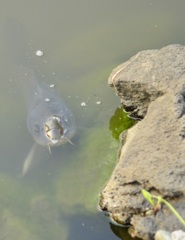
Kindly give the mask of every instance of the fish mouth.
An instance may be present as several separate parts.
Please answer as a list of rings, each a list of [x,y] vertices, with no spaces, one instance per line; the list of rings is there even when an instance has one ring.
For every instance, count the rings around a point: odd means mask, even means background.
[[[61,139],[64,134],[64,129],[62,125],[61,118],[58,116],[55,115],[53,116],[47,120],[44,126],[45,136],[54,144],[55,144]]]
[[[60,116],[55,115],[53,116],[47,120],[44,126],[44,130],[46,138],[50,141],[49,142],[48,146],[56,146],[67,143],[68,142],[74,145],[71,141],[70,139],[73,137],[74,133],[72,134],[70,134],[70,129],[64,129],[63,124],[62,126],[62,121]]]

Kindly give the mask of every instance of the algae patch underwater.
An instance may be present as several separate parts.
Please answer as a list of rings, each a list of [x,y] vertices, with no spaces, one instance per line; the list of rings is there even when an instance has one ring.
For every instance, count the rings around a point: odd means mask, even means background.
[[[71,211],[72,214],[75,214],[76,206],[81,206],[80,209],[84,209],[84,213],[87,211],[95,212],[98,204],[98,199],[99,193],[105,182],[109,177],[113,169],[115,164],[116,152],[118,145],[117,141],[113,140],[111,135],[107,130],[107,126],[104,127],[100,126],[95,128],[89,129],[85,131],[81,134],[78,149],[80,150],[75,154],[75,158],[70,160],[69,164],[62,169],[60,174],[56,180],[57,199],[61,209],[65,210],[64,206],[67,206],[67,211]]]

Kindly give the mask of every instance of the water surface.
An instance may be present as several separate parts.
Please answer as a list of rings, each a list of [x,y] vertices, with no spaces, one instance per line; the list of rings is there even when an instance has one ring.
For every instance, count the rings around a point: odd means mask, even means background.
[[[111,223],[110,219],[98,210],[98,201],[99,193],[108,179],[115,165],[119,143],[112,135],[112,121],[118,122],[113,116],[119,104],[119,100],[107,85],[108,76],[113,68],[141,50],[157,48],[173,43],[185,44],[184,31],[184,1],[175,2],[171,0],[153,1],[144,0],[138,1],[131,0],[117,1],[113,0],[91,1],[84,0],[76,1],[34,1],[27,2],[20,0],[16,1],[2,1],[0,19],[0,57],[1,70],[0,107],[1,111],[0,126],[0,157],[0,234],[11,240],[18,239],[50,240],[57,239],[67,240],[106,239],[129,239],[125,229]],[[54,84],[59,94],[70,108],[76,120],[78,130],[73,140],[74,145],[68,143],[52,149],[50,154],[47,148],[40,146],[35,153],[36,163],[24,178],[20,178],[23,162],[34,142],[26,127],[27,107],[22,91],[21,86],[17,85],[17,78],[22,73],[17,70],[20,63],[24,65],[35,72],[39,82],[49,85]],[[24,38],[15,37],[14,32],[9,30],[9,38],[14,44],[10,48],[9,41],[5,41],[5,26],[9,19],[14,19],[24,33]],[[38,50],[42,50],[44,54],[41,58],[34,53]],[[109,128],[109,122],[111,118],[111,132]]]

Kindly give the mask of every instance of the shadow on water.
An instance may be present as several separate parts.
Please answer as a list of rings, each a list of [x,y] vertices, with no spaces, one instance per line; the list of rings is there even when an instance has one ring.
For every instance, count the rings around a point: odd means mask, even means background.
[[[138,240],[140,239],[136,237],[134,238],[131,237],[128,232],[128,228],[119,226],[114,224],[110,223],[110,227],[113,232],[119,239],[124,240],[129,240],[133,239]]]
[[[103,240],[101,239],[111,240],[115,238],[114,233],[119,239],[124,240],[129,240],[133,239],[128,233],[128,228],[126,227],[122,227],[109,222],[109,221],[108,217],[106,221],[105,220],[105,216],[100,212],[96,214],[96,215],[97,216],[81,214],[83,215],[78,214],[74,216],[70,219],[71,218],[66,217],[66,221],[69,221],[70,225],[69,234],[67,239],[69,240],[73,239],[78,240],[85,239],[89,239],[89,235],[93,240]],[[134,238],[135,240],[139,240],[139,238]]]

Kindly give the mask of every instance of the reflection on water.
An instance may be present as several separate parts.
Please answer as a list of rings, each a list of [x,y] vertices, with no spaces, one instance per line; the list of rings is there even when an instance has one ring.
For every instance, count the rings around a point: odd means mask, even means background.
[[[166,38],[170,42],[184,42],[184,2],[178,5],[172,0],[168,0],[168,8],[166,8],[166,1],[137,1],[125,0],[116,2],[111,0],[93,1],[82,0],[78,1],[57,0],[44,2],[35,0],[31,1],[17,0],[19,1],[3,1],[1,7],[3,11],[0,15],[1,86],[0,91],[0,107],[1,111],[0,126],[0,152],[1,156],[0,161],[0,230],[2,238],[26,240],[33,239],[43,240],[102,239],[128,239],[124,229],[109,225],[109,219],[97,210],[99,193],[108,179],[115,165],[117,152],[119,143],[111,135],[109,128],[109,120],[113,115],[119,103],[118,99],[107,85],[107,78],[113,68],[137,52],[143,49],[156,48],[166,44]],[[46,147],[38,147],[34,155],[34,160],[38,162],[28,173],[25,177],[19,178],[24,160],[34,142],[28,131],[26,124],[27,108],[25,100],[16,82],[18,76],[25,76],[19,69],[20,64],[33,71],[39,83],[49,86],[54,84],[57,91],[73,114],[76,120],[77,130],[73,140],[74,145],[67,143],[52,149],[50,154]],[[60,119],[56,118],[49,122],[45,128],[50,138],[54,132],[61,134]],[[5,34],[4,30],[8,19],[14,19],[15,28],[6,31],[6,42],[4,38]],[[33,96],[33,90],[26,93],[29,103]],[[40,57],[35,54],[39,48],[45,53]],[[173,11],[178,16],[177,23],[171,16]],[[118,126],[121,130],[121,123],[126,120],[122,116]],[[36,117],[41,117],[40,113],[32,111]],[[114,116],[110,122],[114,121]]]

